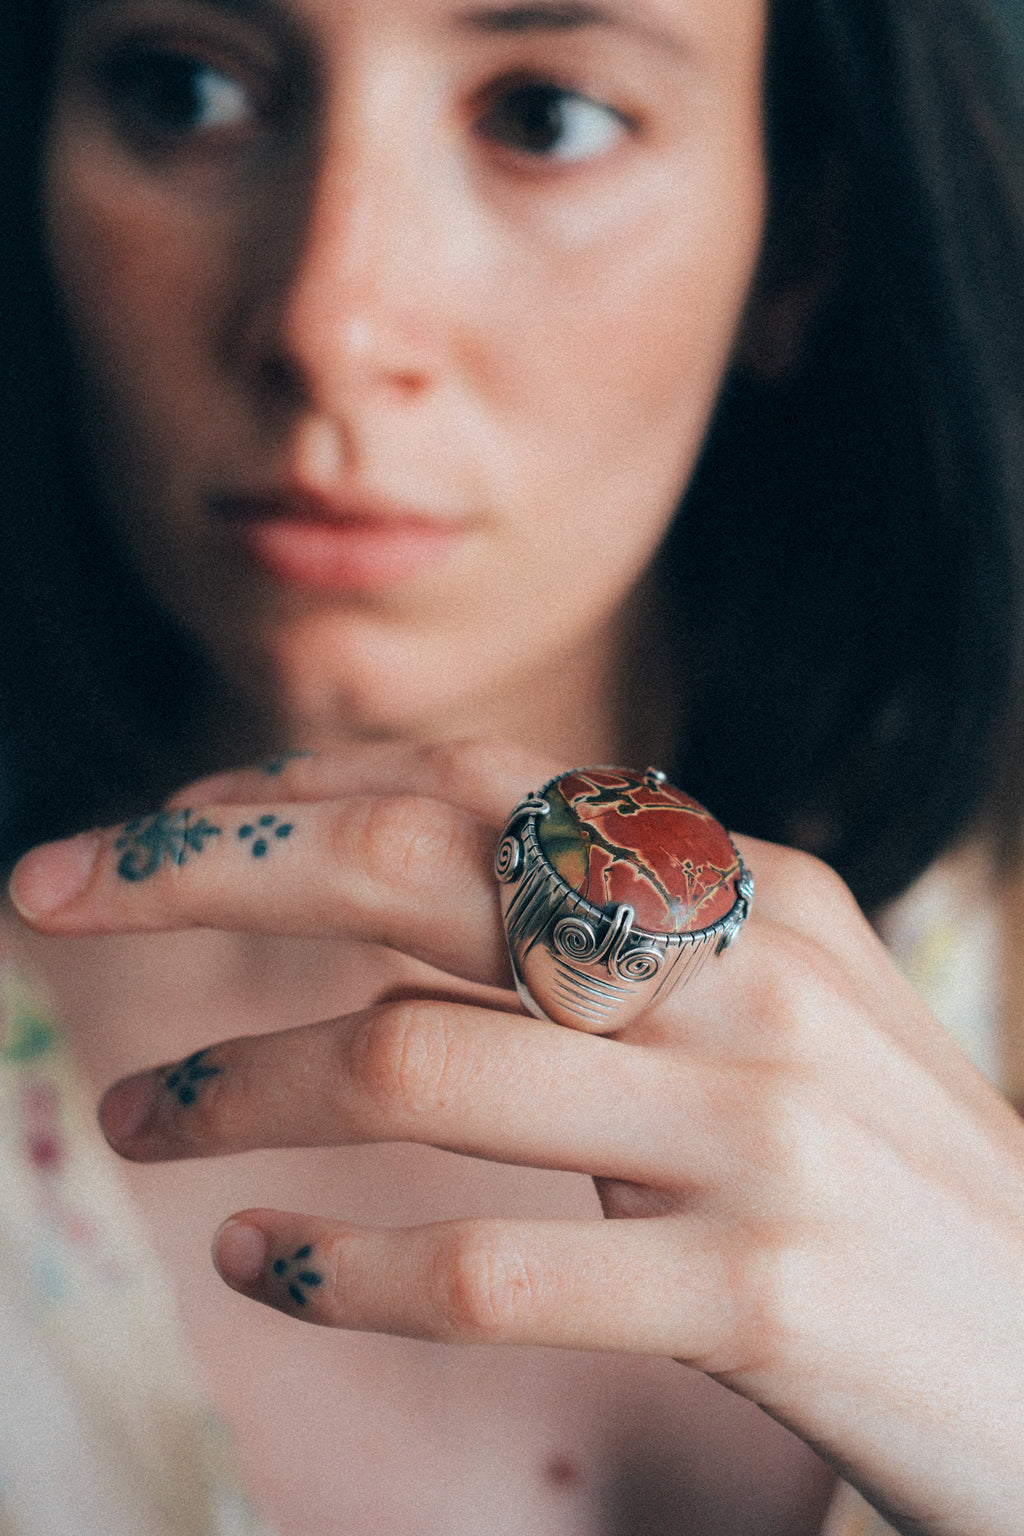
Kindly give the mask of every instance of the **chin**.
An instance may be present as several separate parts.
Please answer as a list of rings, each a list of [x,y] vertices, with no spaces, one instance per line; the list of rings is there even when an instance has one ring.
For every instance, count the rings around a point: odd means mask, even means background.
[[[288,735],[301,745],[316,746],[353,738],[436,739],[480,728],[486,715],[499,726],[501,686],[481,664],[480,650],[452,636],[423,636],[400,629],[391,630],[356,619],[316,616],[275,632],[260,671],[269,675],[279,711],[288,724]]]

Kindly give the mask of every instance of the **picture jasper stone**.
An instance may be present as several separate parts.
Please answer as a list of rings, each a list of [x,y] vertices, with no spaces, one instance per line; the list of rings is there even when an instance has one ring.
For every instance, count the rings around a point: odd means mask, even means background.
[[[634,909],[636,926],[657,934],[688,933],[707,928],[727,915],[735,903],[740,863],[726,831],[702,806],[670,784],[624,770],[596,769],[568,772],[544,792],[551,814],[537,819],[537,837],[544,856],[566,884],[595,907],[606,909],[626,904]]]

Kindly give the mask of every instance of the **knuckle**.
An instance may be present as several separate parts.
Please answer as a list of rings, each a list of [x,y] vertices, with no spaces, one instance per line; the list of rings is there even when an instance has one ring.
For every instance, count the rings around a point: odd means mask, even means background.
[[[841,1113],[833,1093],[811,1073],[767,1066],[739,1074],[723,1104],[729,1125],[728,1153],[730,1173],[743,1178],[741,1201],[747,1218],[767,1223],[766,1231],[776,1219],[803,1220],[818,1203],[821,1192],[829,1187],[829,1168],[835,1145],[836,1127]]]
[[[826,1156],[827,1128],[824,1097],[819,1088],[806,1076],[794,1074],[776,1074],[764,1093],[764,1117],[770,1129],[769,1143],[774,1149],[777,1172],[781,1180],[793,1194],[816,1186]]]
[[[842,959],[803,932],[787,927],[773,927],[759,957],[754,1010],[762,1043],[774,1059],[783,1054],[795,1059],[806,1059],[809,1053],[818,1053],[841,1013],[845,1018],[857,1004],[856,988]]]
[[[785,849],[781,851],[773,877],[774,894],[796,910],[808,911],[826,919],[845,918],[855,913],[860,917],[860,909],[842,877],[829,865],[814,855],[800,850]]]
[[[795,986],[800,960],[790,943],[791,931],[773,929],[767,933],[751,929],[751,950],[757,942],[756,976],[746,1003],[743,1022],[745,1026],[739,1041],[739,1055],[743,1061],[776,1061],[795,1040],[798,1020],[795,1011]]]
[[[728,1296],[733,1323],[727,1343],[732,1360],[743,1360],[745,1369],[767,1369],[783,1357],[806,1329],[808,1296],[828,1294],[814,1277],[814,1266],[822,1250],[823,1237],[835,1220],[834,1135],[836,1108],[828,1093],[811,1082],[762,1074],[756,1084],[756,1111],[751,1114],[752,1097],[747,1099],[747,1116],[736,1115],[732,1148],[737,1172],[742,1170],[743,1187],[737,1204],[731,1205],[728,1232],[722,1235],[723,1297]],[[718,1371],[724,1363],[719,1358],[712,1366]]]
[[[448,1027],[439,1005],[428,1001],[409,1000],[374,1008],[349,1043],[349,1068],[351,1077],[378,1108],[418,1116],[442,1106],[457,1089],[462,1067],[456,1038]]]
[[[516,1338],[525,1315],[532,1309],[536,1287],[531,1269],[514,1243],[494,1225],[484,1221],[462,1223],[450,1229],[437,1254],[432,1279],[435,1305],[446,1338],[463,1342],[494,1342]]]
[[[728,1325],[716,1341],[712,1354],[693,1363],[718,1375],[727,1383],[733,1372],[767,1372],[776,1369],[785,1358],[790,1341],[799,1338],[799,1317],[786,1290],[798,1278],[789,1243],[782,1236],[754,1242],[735,1240],[722,1243],[722,1294],[728,1301]],[[806,1289],[796,1284],[792,1295],[806,1297]]]
[[[372,883],[388,891],[399,888],[406,897],[434,896],[438,887],[456,877],[466,854],[464,830],[456,812],[439,802],[422,796],[397,796],[363,802],[362,823],[358,832],[358,853],[361,867]]]
[[[833,1325],[841,1331],[857,1288],[846,1264],[837,1263],[828,1243],[820,1235],[828,1220],[826,1215],[810,1223],[793,1221],[765,1238],[737,1264],[742,1300],[739,1314],[747,1320],[745,1356],[754,1370],[772,1371],[795,1360],[807,1360],[808,1311],[831,1314]]]

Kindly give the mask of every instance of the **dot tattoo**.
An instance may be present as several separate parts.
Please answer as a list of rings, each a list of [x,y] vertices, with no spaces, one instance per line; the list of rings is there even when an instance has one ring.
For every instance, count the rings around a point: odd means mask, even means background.
[[[220,1075],[222,1069],[207,1063],[204,1058],[208,1055],[208,1049],[203,1049],[188,1058],[169,1073],[165,1081],[166,1087],[176,1098],[183,1107],[190,1107],[196,1102],[202,1083],[211,1078]]]
[[[165,864],[184,865],[190,856],[203,853],[209,840],[221,835],[221,828],[212,824],[204,817],[192,821],[193,812],[187,809],[175,812],[163,811],[129,822],[115,844],[115,850],[122,854],[116,869],[120,878],[133,883],[144,881],[159,872]]]
[[[293,762],[312,758],[314,754],[309,750],[294,750],[284,752],[262,764],[259,769],[266,777],[275,778],[281,776],[289,765]]]
[[[274,1261],[272,1268],[274,1275],[281,1279],[292,1301],[301,1307],[308,1304],[307,1290],[316,1289],[323,1283],[322,1275],[308,1266],[313,1254],[313,1245],[304,1245],[298,1249],[289,1257],[281,1257]]]
[[[295,830],[293,823],[279,822],[275,815],[268,814],[259,818],[257,824],[248,823],[238,829],[238,839],[249,844],[249,848],[253,857],[259,859],[265,858],[271,848],[271,839],[287,840]]]

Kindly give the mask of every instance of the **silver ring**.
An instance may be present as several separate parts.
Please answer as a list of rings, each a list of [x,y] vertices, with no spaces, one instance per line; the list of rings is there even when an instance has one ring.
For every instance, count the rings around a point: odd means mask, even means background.
[[[701,805],[670,784],[662,772],[650,767],[643,773],[604,767],[571,770],[520,802],[505,825],[494,864],[517,992],[525,1007],[537,1017],[598,1034],[617,1031],[669,991],[694,976],[708,956],[720,954],[733,943],[752,906],[753,881],[728,833]]]

